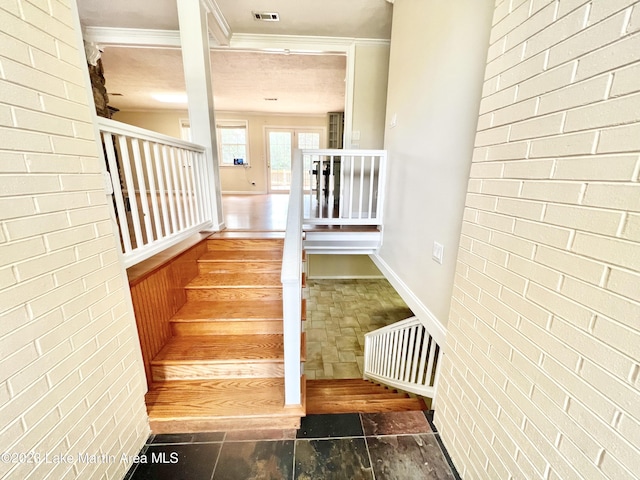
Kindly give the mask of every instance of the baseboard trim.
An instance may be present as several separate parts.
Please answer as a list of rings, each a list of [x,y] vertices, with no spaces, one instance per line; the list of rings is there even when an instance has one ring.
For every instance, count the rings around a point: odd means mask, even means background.
[[[307,276],[307,279],[312,280],[322,280],[326,279],[333,280],[339,280],[362,279],[381,279],[385,278],[384,275],[321,275],[315,276]]]
[[[418,298],[385,261],[377,254],[370,254],[369,256],[375,264],[404,300],[415,315],[425,326],[438,345],[442,348],[446,341],[447,331],[446,327],[438,319]]]
[[[269,193],[265,191],[246,191],[242,190],[238,191],[234,191],[228,190],[230,191],[222,191],[221,194],[224,195],[265,195]]]

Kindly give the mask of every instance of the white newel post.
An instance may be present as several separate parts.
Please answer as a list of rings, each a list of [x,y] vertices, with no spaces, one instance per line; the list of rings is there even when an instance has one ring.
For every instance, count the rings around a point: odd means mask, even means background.
[[[185,81],[188,99],[188,107],[191,133],[193,142],[205,146],[208,170],[208,183],[211,189],[211,206],[213,226],[217,231],[223,227],[223,220],[220,181],[217,154],[217,145],[213,97],[213,89],[211,79],[209,38],[207,23],[207,11],[200,0],[178,0],[177,4]]]

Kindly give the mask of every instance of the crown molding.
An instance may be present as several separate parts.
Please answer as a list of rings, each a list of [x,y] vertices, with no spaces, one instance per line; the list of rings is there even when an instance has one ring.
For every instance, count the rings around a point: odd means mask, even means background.
[[[286,51],[296,53],[346,53],[353,45],[360,46],[390,46],[390,40],[382,39],[368,39],[364,38],[280,35],[232,34],[228,42],[225,37],[214,37],[213,43],[219,45],[211,48],[237,49],[263,51]],[[84,28],[84,40],[104,46],[152,47],[181,48],[180,31],[174,30],[139,29],[89,26]],[[223,36],[223,30],[218,33]]]
[[[232,36],[230,44],[231,48],[258,50],[281,50],[300,53],[316,53],[320,52],[325,53],[335,52],[344,53],[353,45],[372,46],[386,46],[390,45],[390,40],[384,39],[372,39],[349,37],[305,36],[294,35],[242,34],[237,33]]]
[[[158,47],[181,48],[180,34],[178,30],[135,29],[129,28],[99,27],[88,26],[84,28],[84,37],[85,41],[93,42],[102,46]]]

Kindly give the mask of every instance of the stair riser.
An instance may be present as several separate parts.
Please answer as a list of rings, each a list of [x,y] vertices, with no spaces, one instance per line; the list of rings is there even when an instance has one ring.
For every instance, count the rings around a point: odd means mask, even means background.
[[[420,401],[416,399],[401,399],[399,400],[393,399],[352,400],[347,402],[331,402],[330,400],[318,402],[314,399],[307,399],[307,414],[342,413],[354,413],[358,412],[367,413],[378,413],[400,411],[418,411],[424,409],[424,404]]]
[[[231,262],[222,261],[218,262],[200,262],[198,265],[199,273],[244,273],[248,272],[257,273],[269,273],[280,272],[282,268],[281,262]]]
[[[243,288],[220,288],[198,289],[186,289],[187,301],[247,301],[282,300],[282,288],[259,288],[245,287]]]
[[[239,364],[235,363],[207,365],[200,364],[194,365],[160,365],[152,366],[153,381],[157,382],[172,380],[209,380],[239,378],[280,378],[284,376],[284,363],[268,362],[270,363]]]
[[[296,416],[287,416],[277,417],[269,416],[249,418],[236,417],[232,418],[205,418],[194,420],[177,420],[161,421],[150,419],[150,427],[153,434],[181,433],[188,432],[220,432],[246,430],[266,430],[270,429],[279,430],[296,430],[300,428],[300,415]]]
[[[282,250],[284,242],[284,239],[209,239],[207,242],[207,248],[209,251],[234,250],[263,250],[278,249]]]
[[[384,394],[388,393],[390,394],[397,395],[397,392],[392,390],[385,390],[375,389],[363,387],[341,388],[324,389],[320,389],[309,387],[308,390],[316,396],[321,395],[331,397],[337,396],[358,395],[367,395]]]
[[[171,325],[173,335],[178,336],[208,335],[231,335],[254,334],[283,334],[283,323],[281,319],[270,321],[272,320],[223,321],[219,320],[207,322],[208,321],[192,322],[173,322]]]

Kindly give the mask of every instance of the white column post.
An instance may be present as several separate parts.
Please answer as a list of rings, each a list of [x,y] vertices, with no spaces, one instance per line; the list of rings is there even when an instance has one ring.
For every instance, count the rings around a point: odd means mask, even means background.
[[[205,153],[207,161],[208,183],[211,189],[212,220],[215,230],[223,228],[223,218],[221,196],[220,178],[218,164],[217,145],[213,96],[213,90],[211,78],[209,38],[207,23],[207,11],[200,0],[179,0],[177,3],[183,63],[188,103],[189,116],[192,141],[205,147]]]

